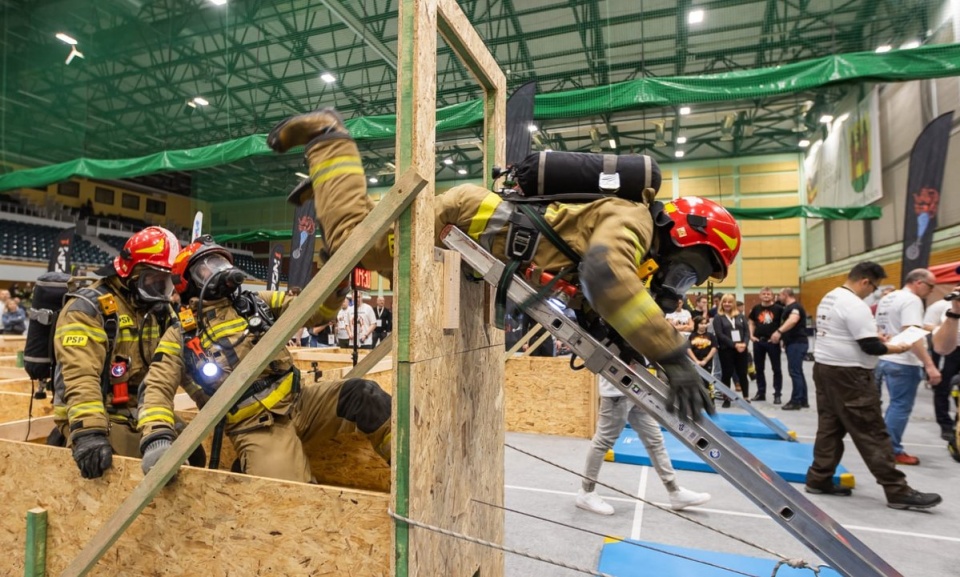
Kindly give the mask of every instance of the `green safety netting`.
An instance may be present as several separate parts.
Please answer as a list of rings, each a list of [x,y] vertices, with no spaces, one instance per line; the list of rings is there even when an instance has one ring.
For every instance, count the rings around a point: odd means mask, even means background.
[[[679,77],[651,77],[598,87],[538,95],[536,99],[535,118],[542,120],[578,117],[683,104],[690,102],[722,102],[782,95],[844,83],[861,82],[889,82],[950,76],[960,74],[960,44],[940,44],[880,54],[869,52],[834,55],[779,66],[714,74]],[[162,171],[188,171],[228,164],[253,156],[269,154],[264,135],[257,134],[198,148],[167,151],[135,158],[108,160],[81,159],[43,167],[19,170],[0,176],[0,190],[43,186],[75,176],[94,178],[129,178]],[[483,116],[482,101],[474,100],[438,109],[437,128],[439,132],[456,130],[481,123]],[[353,118],[346,123],[357,140],[389,139],[395,136],[396,118],[393,114]]]
[[[268,241],[281,240],[290,240],[292,236],[291,230],[257,230],[243,233],[214,235],[215,241],[220,244],[233,243],[243,244]],[[319,234],[315,235],[320,238]]]

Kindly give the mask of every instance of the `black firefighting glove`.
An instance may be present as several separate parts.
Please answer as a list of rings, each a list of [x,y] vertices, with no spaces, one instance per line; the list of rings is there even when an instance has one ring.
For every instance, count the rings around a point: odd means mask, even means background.
[[[79,433],[73,437],[72,446],[73,457],[79,468],[83,478],[90,479],[101,477],[105,471],[112,466],[112,455],[113,451],[106,434],[100,431],[93,431],[86,433]]]
[[[684,348],[659,362],[666,376],[669,387],[669,393],[667,401],[667,409],[671,412],[678,410],[680,415],[696,422],[700,420],[704,408],[710,414],[715,414],[715,409],[707,391],[703,386],[699,374],[687,356]]]

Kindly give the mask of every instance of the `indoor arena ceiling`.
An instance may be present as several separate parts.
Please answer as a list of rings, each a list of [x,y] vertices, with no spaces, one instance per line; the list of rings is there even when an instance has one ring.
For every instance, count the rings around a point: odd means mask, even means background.
[[[394,113],[396,89],[397,0],[295,0],[1,0],[3,50],[1,160],[30,167],[77,158],[128,158],[165,150],[186,149],[265,132],[283,117],[322,106],[335,106],[348,118]],[[540,93],[572,91],[647,77],[687,76],[768,67],[835,54],[953,41],[953,31],[939,29],[944,0],[568,0],[460,0],[460,5],[505,72],[510,90],[535,79]],[[648,152],[667,162],[681,149],[690,160],[799,151],[798,144],[818,126],[811,113],[837,100],[849,86],[764,99],[710,104],[655,108],[536,123],[534,149]],[[204,170],[142,179],[146,183],[212,200],[281,195],[294,185],[303,169],[299,155],[260,157]],[[438,135],[437,179],[481,178],[480,127]],[[438,107],[480,98],[476,83],[441,40],[438,58]],[[392,139],[361,141],[367,175],[391,183],[395,144]]]

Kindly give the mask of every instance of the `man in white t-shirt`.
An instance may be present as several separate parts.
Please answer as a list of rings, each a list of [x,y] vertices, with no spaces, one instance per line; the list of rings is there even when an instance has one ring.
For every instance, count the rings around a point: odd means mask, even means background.
[[[359,322],[360,348],[369,349],[373,349],[373,333],[376,328],[377,320],[376,314],[372,306],[367,301],[362,301],[358,309],[360,317]]]
[[[923,509],[935,506],[943,500],[938,494],[917,492],[907,484],[905,474],[896,467],[892,442],[881,412],[879,393],[876,387],[873,370],[880,355],[904,353],[912,347],[905,344],[887,344],[879,335],[875,319],[862,299],[874,291],[886,274],[881,266],[872,262],[863,262],[853,268],[843,286],[834,289],[824,296],[817,308],[813,376],[817,398],[818,426],[814,448],[814,459],[806,474],[806,491],[810,493],[843,496],[852,495],[851,488],[833,484],[833,477],[844,451],[843,437],[849,434],[866,465],[884,490],[889,507],[899,509]]]
[[[684,338],[688,338],[693,328],[692,315],[688,310],[683,307],[684,299],[679,299],[677,305],[677,309],[673,312],[665,314],[665,318],[677,329]]]
[[[352,340],[352,311],[349,307],[349,299],[345,298],[342,303],[341,308],[338,312],[336,323],[336,335],[337,343],[340,348],[348,348]]]
[[[604,515],[613,515],[614,509],[595,490],[595,482],[607,453],[618,439],[628,421],[644,445],[653,465],[668,493],[671,509],[678,510],[706,503],[712,497],[707,493],[698,493],[679,486],[676,481],[676,474],[664,444],[663,434],[657,421],[626,397],[619,389],[604,378],[599,376],[600,405],[595,434],[587,457],[582,485],[576,499],[576,507]],[[647,370],[642,367],[634,366],[635,370]]]
[[[953,377],[960,373],[960,348],[946,355],[940,355],[934,350],[930,352],[931,359],[935,366],[940,370],[941,376],[940,384],[933,389],[933,400],[934,414],[941,431],[941,439],[948,441],[953,440],[955,429],[955,419],[950,415],[951,395],[953,387],[952,383]],[[933,333],[942,323],[945,318],[946,313],[951,307],[952,300],[940,299],[927,306],[923,320],[923,328]]]
[[[885,416],[885,421],[891,437],[897,464],[905,465],[919,465],[919,459],[906,453],[902,445],[902,440],[916,397],[918,387],[923,378],[924,369],[931,385],[936,386],[940,383],[941,375],[928,353],[926,339],[919,339],[908,352],[882,356],[877,366],[877,372],[882,378],[889,392],[890,400]],[[892,337],[909,327],[921,328],[923,324],[923,300],[935,286],[935,276],[928,269],[916,269],[907,274],[902,289],[891,292],[879,301],[876,313],[876,321],[881,334]]]

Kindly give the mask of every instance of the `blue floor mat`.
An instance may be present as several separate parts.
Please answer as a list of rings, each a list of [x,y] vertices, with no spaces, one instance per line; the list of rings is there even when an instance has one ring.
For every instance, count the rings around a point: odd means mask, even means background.
[[[813,460],[813,444],[746,437],[742,437],[735,440],[747,450],[789,482],[804,483],[807,469]],[[636,434],[630,429],[625,429],[611,451],[607,455],[606,460],[622,463],[650,466],[651,462],[642,443]],[[665,445],[675,469],[705,472],[715,472],[700,456],[700,452],[695,453],[670,434],[664,434]],[[834,477],[834,483],[854,488],[854,477],[841,464]]]
[[[733,413],[718,413],[709,417],[723,430],[729,435],[733,437],[743,437],[777,439],[782,438],[778,435],[757,418],[749,414]],[[778,419],[771,418],[776,424],[789,431],[785,424]]]
[[[601,553],[598,571],[617,577],[631,577],[637,575],[654,575],[658,577],[729,577],[736,574],[722,568],[729,568],[751,575],[770,576],[777,560],[775,560],[668,545],[644,541],[617,540],[608,538],[603,547]],[[808,577],[814,574],[808,569],[795,569],[788,567],[780,567],[776,577]],[[841,577],[837,571],[824,566],[819,573],[821,577]],[[691,559],[707,562],[720,567],[714,567]],[[632,543],[638,543],[648,547],[637,546]],[[682,555],[690,559],[685,559],[674,555]],[[654,547],[657,551],[646,548]]]

